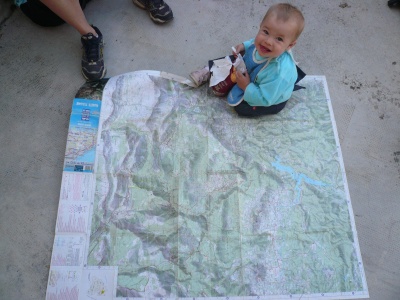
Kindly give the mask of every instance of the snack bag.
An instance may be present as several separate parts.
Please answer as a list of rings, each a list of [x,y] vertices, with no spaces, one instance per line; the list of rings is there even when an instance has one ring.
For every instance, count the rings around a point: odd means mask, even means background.
[[[243,73],[246,72],[246,67],[243,58],[240,53],[237,53],[237,57],[233,56],[228,56],[224,58],[220,59],[214,60],[211,68],[210,69],[211,75],[210,82],[210,86],[213,92],[216,96],[226,96],[234,85],[236,84],[236,69]]]

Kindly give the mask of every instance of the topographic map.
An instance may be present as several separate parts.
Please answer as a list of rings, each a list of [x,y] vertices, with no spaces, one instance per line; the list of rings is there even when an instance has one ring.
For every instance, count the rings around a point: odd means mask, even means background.
[[[117,267],[116,292],[113,297],[135,298],[222,297],[239,297],[243,299],[314,299],[366,298],[368,294],[343,163],[325,79],[324,77],[306,77],[301,83],[307,89],[296,91],[284,110],[277,115],[253,119],[239,118],[223,99],[212,96],[206,86],[196,89],[159,75],[161,72],[141,71],[114,77],[108,81],[103,94],[97,147],[91,222],[85,265],[100,268]],[[102,294],[107,290],[97,276],[86,277],[92,280],[86,292]]]

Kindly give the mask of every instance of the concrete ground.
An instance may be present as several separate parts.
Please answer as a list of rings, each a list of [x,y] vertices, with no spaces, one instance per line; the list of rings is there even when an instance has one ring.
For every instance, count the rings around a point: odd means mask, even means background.
[[[310,75],[326,75],[340,139],[363,260],[371,299],[378,300],[400,299],[400,35],[400,8],[388,8],[385,0],[347,0],[340,1],[323,0],[291,1],[303,11],[307,22],[305,30],[293,51],[300,67]],[[55,28],[43,28],[35,25],[17,9],[2,24],[0,30],[0,282],[0,299],[44,299],[45,295],[56,220],[63,163],[72,99],[84,80],[80,73],[80,35],[66,24]],[[241,1],[195,0],[169,0],[175,16],[174,22],[163,26],[154,25],[146,14],[127,0],[93,0],[85,10],[88,20],[100,28],[105,38],[105,59],[109,77],[136,70],[160,70],[186,77],[193,70],[204,65],[208,59],[223,56],[230,52],[231,46],[255,36],[261,18],[269,5],[278,1],[254,0]]]

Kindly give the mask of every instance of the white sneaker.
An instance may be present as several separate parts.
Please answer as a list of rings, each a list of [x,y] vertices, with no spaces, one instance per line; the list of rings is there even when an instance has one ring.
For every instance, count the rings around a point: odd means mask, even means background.
[[[206,66],[201,69],[194,71],[191,74],[190,72],[190,77],[197,87],[198,87],[205,83],[209,80],[210,76],[209,66]]]

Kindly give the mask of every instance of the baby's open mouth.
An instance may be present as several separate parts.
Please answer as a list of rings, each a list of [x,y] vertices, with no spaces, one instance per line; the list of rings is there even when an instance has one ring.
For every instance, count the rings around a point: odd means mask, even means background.
[[[267,53],[271,52],[271,50],[263,46],[260,46],[260,48],[261,52],[266,53]]]

